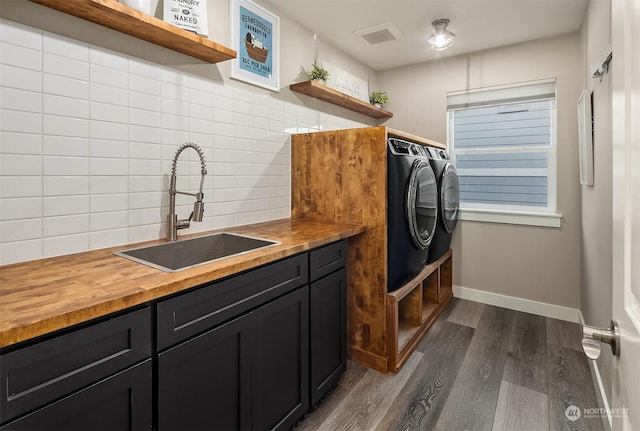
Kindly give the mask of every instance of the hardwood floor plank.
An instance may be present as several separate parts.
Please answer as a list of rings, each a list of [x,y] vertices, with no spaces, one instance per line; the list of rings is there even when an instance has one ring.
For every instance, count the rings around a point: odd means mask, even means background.
[[[584,354],[575,350],[550,344],[548,348],[549,394],[549,402],[550,430],[574,430],[599,431],[603,430],[603,424],[600,417],[587,417],[584,413],[584,409],[599,408],[589,369],[588,360]],[[570,406],[574,406],[578,408],[581,414],[576,420],[570,420],[565,413]]]
[[[465,300],[459,300],[451,312],[447,320],[450,322],[474,328],[476,328],[486,305],[477,302]]]
[[[384,374],[372,369],[367,371],[357,384],[352,388],[343,400],[322,423],[317,429],[323,431],[343,431],[354,430],[369,431],[375,429],[391,405],[415,370],[418,363],[422,360],[423,356],[422,352],[414,352],[399,373]]]
[[[580,326],[577,323],[569,322],[551,318],[547,318],[547,343],[580,351],[582,351],[581,340],[582,335]]]
[[[513,329],[510,335],[508,355],[504,371],[503,379],[511,383],[546,394],[548,390],[547,377],[547,354],[546,317],[525,313],[518,313],[515,318]]]
[[[491,430],[509,344],[509,338],[517,312],[497,307],[486,305],[452,390],[436,425],[436,429],[441,431],[462,430],[472,430],[476,431]]]
[[[433,429],[456,378],[457,374],[473,336],[474,329],[445,321],[438,332],[434,333],[428,332],[423,343],[425,354],[407,383],[402,389],[377,428],[379,431],[398,430],[416,431]]]
[[[335,408],[345,400],[353,388],[359,382],[369,369],[362,365],[349,360],[347,363],[347,369],[341,378],[335,388],[318,403],[313,410],[306,414],[298,423],[295,428],[296,431],[314,431],[319,429],[324,421],[329,417]]]
[[[538,431],[549,430],[548,397],[546,393],[541,393],[503,380],[501,384],[500,390],[493,423],[492,431]]]

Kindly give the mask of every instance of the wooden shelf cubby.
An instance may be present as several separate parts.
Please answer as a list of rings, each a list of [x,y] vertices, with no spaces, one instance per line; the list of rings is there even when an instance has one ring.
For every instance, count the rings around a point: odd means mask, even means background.
[[[328,102],[374,118],[390,118],[394,115],[390,112],[340,92],[316,81],[311,80],[290,85],[290,90],[296,92]]]
[[[408,283],[399,289],[387,294],[387,333],[389,362],[388,367],[390,372],[398,372],[404,364],[420,342],[424,335],[452,298],[452,274],[453,264],[452,251],[448,250],[441,258],[431,264],[425,266],[424,270]]]
[[[71,1],[53,0],[31,0],[31,1],[112,29],[210,63],[216,63],[236,58],[237,54],[234,50],[216,43],[207,38],[177,27],[153,16],[144,13],[113,0],[75,0]]]

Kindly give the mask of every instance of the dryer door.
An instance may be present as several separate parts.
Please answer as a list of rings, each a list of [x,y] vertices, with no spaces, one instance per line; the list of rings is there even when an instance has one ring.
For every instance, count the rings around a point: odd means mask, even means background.
[[[440,203],[440,216],[446,231],[449,233],[453,232],[456,226],[458,218],[459,202],[459,182],[457,172],[454,165],[447,163],[443,171],[441,180]]]
[[[416,160],[412,167],[407,188],[405,204],[406,216],[411,237],[418,250],[427,248],[432,241],[436,226],[437,220],[437,215],[438,190],[435,176],[428,162],[424,160]]]

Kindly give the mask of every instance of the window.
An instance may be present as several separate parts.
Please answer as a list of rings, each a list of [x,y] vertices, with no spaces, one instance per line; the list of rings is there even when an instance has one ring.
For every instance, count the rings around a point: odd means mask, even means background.
[[[556,212],[556,110],[555,79],[536,82],[451,93],[447,95],[449,130],[448,138],[450,151],[459,176],[461,219],[555,226],[560,226],[560,219]]]

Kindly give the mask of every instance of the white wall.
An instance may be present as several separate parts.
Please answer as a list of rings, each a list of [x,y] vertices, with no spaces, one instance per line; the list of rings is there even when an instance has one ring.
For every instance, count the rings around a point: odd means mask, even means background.
[[[174,153],[181,144],[190,140],[203,148],[209,173],[205,183],[205,220],[201,223],[193,223],[189,233],[287,217],[290,210],[290,133],[311,130],[345,128],[376,124],[371,118],[289,91],[288,84],[300,79],[301,66],[307,68],[314,61],[313,34],[281,16],[281,91],[273,92],[229,79],[229,63],[209,64],[24,0],[13,0],[2,4],[0,75],[0,265],[165,237],[165,220],[168,209],[168,178]],[[211,39],[228,46],[228,2],[209,1]],[[178,170],[178,189],[195,191],[199,184],[199,164],[192,149],[184,152]],[[364,80],[371,71],[324,43],[320,55]],[[180,197],[179,217],[188,217],[192,198]]]
[[[379,73],[379,85],[391,96],[388,108],[395,116],[386,125],[442,142],[446,142],[446,92],[549,78],[557,78],[558,211],[563,215],[561,228],[551,228],[465,221],[459,222],[453,238],[454,262],[454,284],[462,287],[576,309],[580,303],[580,194],[577,150],[576,101],[581,91],[583,71],[581,60],[580,33],[509,46]]]

